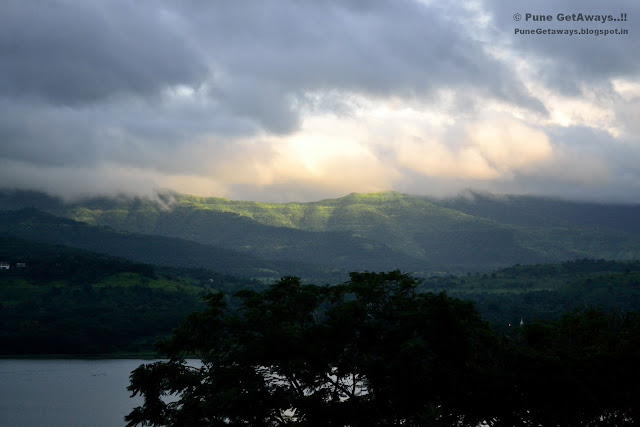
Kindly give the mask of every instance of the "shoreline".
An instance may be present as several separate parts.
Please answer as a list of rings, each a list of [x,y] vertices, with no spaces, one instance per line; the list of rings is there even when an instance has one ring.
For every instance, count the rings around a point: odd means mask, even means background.
[[[157,353],[153,352],[137,352],[135,353],[110,353],[88,354],[0,354],[0,360],[57,360],[55,359],[62,360],[66,359],[73,360],[88,360],[131,359],[154,360],[164,359]]]

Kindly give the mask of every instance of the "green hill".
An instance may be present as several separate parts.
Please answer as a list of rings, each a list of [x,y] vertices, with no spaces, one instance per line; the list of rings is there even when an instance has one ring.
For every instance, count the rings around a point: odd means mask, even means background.
[[[434,292],[445,291],[451,296],[474,301],[478,309],[488,321],[501,330],[507,330],[510,323],[513,328],[522,320],[526,323],[560,318],[564,314],[573,310],[596,309],[619,312],[640,311],[640,261],[620,261],[582,259],[555,264],[517,265],[487,273],[480,273],[457,276],[430,277],[422,283],[421,290]]]
[[[304,277],[325,277],[328,273],[316,266],[286,261],[273,261],[263,260],[251,255],[231,250],[201,244],[189,240],[117,231],[104,226],[95,226],[65,218],[61,218],[32,208],[13,211],[0,211],[0,234],[37,242],[69,246],[121,257],[140,262],[180,267],[203,268],[221,273],[244,277],[273,280],[288,274],[295,274]]]
[[[514,264],[550,263],[583,258],[631,259],[640,258],[640,227],[634,217],[640,207],[628,205],[600,205],[520,196],[463,198],[439,200],[391,192],[370,194],[351,194],[345,197],[308,203],[264,203],[200,197],[174,193],[160,193],[153,199],[119,197],[89,199],[67,204],[39,195],[6,192],[0,195],[0,206],[16,207],[30,203],[55,214],[93,225],[104,226],[127,232],[178,238],[229,250],[263,259],[322,265],[325,271],[382,270],[399,269],[422,274],[488,271]]]
[[[0,355],[37,354],[115,355],[150,353],[157,338],[168,335],[190,312],[203,308],[202,296],[210,292],[221,292],[230,295],[241,289],[262,289],[264,284],[258,281],[238,278],[201,269],[149,265],[74,248],[34,242],[0,234],[0,261],[9,263],[11,268],[0,272]],[[446,291],[449,295],[474,302],[481,313],[496,329],[507,332],[523,319],[527,323],[558,318],[570,310],[592,308],[617,311],[640,310],[640,261],[578,260],[557,264],[519,265],[485,273],[425,277],[420,289],[425,292]],[[345,279],[336,279],[329,283],[339,283]],[[25,264],[18,269],[17,263]]]
[[[10,264],[10,270],[0,270],[0,355],[32,354],[74,354],[78,355],[151,353],[156,340],[169,334],[193,311],[204,307],[202,296],[209,292],[231,292],[243,288],[255,288],[260,286],[257,282],[240,279],[208,271],[157,267],[68,247],[30,242],[12,237],[0,236],[0,260]]]
[[[457,197],[442,199],[430,199],[433,203],[468,214],[493,220],[502,223],[528,227],[575,227],[609,229],[632,234],[640,235],[640,204],[599,203],[571,201],[555,198],[513,195],[497,196],[490,194],[467,191],[462,195]]]

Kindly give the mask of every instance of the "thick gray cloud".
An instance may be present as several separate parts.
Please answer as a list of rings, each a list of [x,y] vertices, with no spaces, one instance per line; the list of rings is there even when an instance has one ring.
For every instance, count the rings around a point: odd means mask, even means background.
[[[154,7],[149,3],[116,0],[92,2],[70,1],[25,1],[3,1],[0,17],[0,92],[12,98],[32,97],[56,104],[71,105],[88,102],[98,102],[108,97],[121,94],[149,95],[171,84],[197,84],[207,77],[207,64],[183,33],[182,22],[162,7]]]
[[[570,0],[544,0],[533,2],[526,0],[511,1],[507,3],[499,0],[486,0],[487,11],[492,15],[496,31],[503,33],[502,38],[510,42],[517,53],[534,65],[544,82],[555,90],[574,96],[580,96],[585,86],[590,87],[608,84],[608,79],[615,77],[637,77],[640,70],[640,55],[635,54],[640,50],[640,39],[637,33],[640,14],[640,3],[626,0],[616,0],[604,2],[597,0],[588,0],[577,2]],[[513,34],[515,29],[557,29],[592,30],[605,29],[609,30],[624,29],[630,32],[625,35],[578,35],[570,36]],[[558,20],[559,14],[566,15],[581,14],[586,15],[612,15],[614,19],[620,18],[622,13],[627,13],[627,21],[619,21],[595,22]],[[552,21],[525,20],[527,12],[533,15],[551,16]],[[513,17],[517,13],[521,13],[522,19],[516,22]]]
[[[598,183],[600,196],[613,184],[636,196],[640,190],[630,184],[639,167],[625,160],[637,152],[637,123],[632,113],[640,103],[632,89],[621,96],[612,86],[615,78],[633,81],[639,76],[638,37],[633,34],[640,8],[635,2],[582,2],[579,9],[568,1],[535,3],[486,1],[464,6],[434,2],[373,0],[360,2],[212,1],[39,0],[31,2],[5,0],[0,4],[0,171],[2,185],[35,188],[67,194],[129,190],[139,192],[176,184],[179,190],[257,199],[310,199],[354,191],[395,188],[416,193],[451,191],[461,187],[545,192],[545,185],[571,193],[588,194],[594,180],[567,173],[573,156],[582,155],[595,171],[613,171]],[[529,12],[549,14],[581,12],[628,13],[631,36],[582,37],[513,36],[515,26],[533,28],[533,23],[515,25],[512,14]],[[503,131],[497,144],[487,140],[491,127],[505,125],[519,135],[534,135],[541,150],[511,149]],[[558,129],[558,117],[575,110],[566,100],[588,101]],[[606,102],[597,110],[588,90],[597,91]],[[321,155],[317,145],[331,146],[331,154]],[[513,155],[531,156],[533,160],[509,159]],[[595,120],[604,111],[607,120]],[[473,175],[484,169],[484,178]],[[345,170],[355,164],[359,171]]]
[[[444,88],[462,89],[472,87],[488,96],[522,103],[533,109],[544,110],[541,103],[527,93],[505,65],[485,54],[483,47],[459,22],[459,16],[448,16],[438,9],[407,1],[369,1],[355,7],[353,2],[314,2],[276,3],[278,7],[265,8],[263,2],[242,2],[254,6],[239,10],[237,4],[214,2],[208,14],[199,11],[198,28],[214,28],[219,29],[203,35],[220,76],[217,80],[222,94],[239,100],[233,102],[239,111],[253,112],[253,101],[245,97],[246,82],[258,82],[260,87],[248,87],[257,97],[275,101],[275,108],[280,110],[279,103],[284,102],[291,106],[291,98],[278,98],[271,94],[277,93],[298,97],[309,91],[339,90],[360,92],[376,96],[427,97]]]

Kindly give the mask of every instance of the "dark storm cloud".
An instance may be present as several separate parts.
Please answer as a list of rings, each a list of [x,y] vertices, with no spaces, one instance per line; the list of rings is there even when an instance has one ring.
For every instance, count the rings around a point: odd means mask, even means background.
[[[101,147],[95,142],[94,132],[91,127],[93,121],[87,113],[63,109],[42,107],[35,109],[32,104],[14,103],[0,99],[0,137],[1,151],[0,158],[34,163],[40,165],[50,165],[57,166],[94,163],[98,158],[98,151]]]
[[[219,150],[223,151],[234,144],[234,139],[256,131],[250,122],[230,116],[217,105],[197,108],[163,104],[151,105],[145,102],[106,102],[97,107],[80,109],[50,105],[37,105],[0,99],[0,140],[2,148],[0,158],[31,163],[44,166],[71,167],[90,166],[104,162],[108,162],[128,166],[160,170],[166,173],[202,173],[206,159],[192,154],[203,138],[214,138]],[[206,136],[212,127],[224,130],[225,137]]]
[[[210,133],[225,136],[256,133],[260,128],[281,135],[297,130],[309,93],[330,91],[338,98],[355,93],[369,96],[431,99],[439,89],[452,89],[463,97],[472,89],[486,99],[497,98],[543,111],[543,105],[524,90],[506,66],[484,53],[482,45],[467,34],[455,20],[441,10],[407,1],[333,2],[158,2],[41,0],[35,2],[5,1],[0,19],[0,92],[4,118],[1,133],[7,157],[44,164],[74,164],[112,159],[116,151],[128,152],[121,161],[147,163],[136,147],[147,144],[158,150]],[[198,92],[199,99],[175,103],[162,96],[163,90],[181,85]],[[461,104],[472,106],[467,98]]]
[[[73,105],[86,102],[97,102],[112,95],[125,94],[150,95],[168,85],[179,84],[199,84],[207,75],[206,63],[182,32],[181,23],[170,12],[149,2],[111,1],[10,1],[3,1],[0,22],[0,93],[11,98],[31,97],[58,104]]]
[[[546,127],[548,100],[528,91],[528,81],[577,96],[589,84],[610,92],[611,77],[635,77],[639,66],[637,36],[581,39],[513,36],[513,13],[599,12],[627,12],[631,20],[640,16],[638,3],[581,1],[579,11],[574,1],[536,3],[534,11],[530,2],[456,4],[402,0],[338,1],[219,1],[35,0],[0,0],[0,178],[5,185],[75,192],[144,187],[133,181],[170,183],[177,175],[182,182],[214,180],[212,189],[225,188],[235,195],[304,198],[336,196],[337,183],[322,185],[323,176],[312,158],[304,158],[304,137],[296,134],[315,118],[323,116],[328,124],[378,107],[429,111],[464,137],[467,122],[477,122],[485,110],[499,105],[499,112],[516,111],[523,123],[535,129]],[[395,163],[397,145],[374,146],[377,135],[368,134],[355,141],[344,135],[344,146],[357,153],[366,152],[380,170],[363,161],[361,173],[389,169],[387,184],[398,170],[406,176],[396,181],[406,190],[419,193],[433,183],[446,191],[459,185],[474,187],[473,181],[413,177]],[[553,175],[569,170],[571,153],[579,153],[578,132],[566,136],[551,132],[567,155],[538,175],[514,169],[510,179],[481,183],[492,190],[536,182],[569,189],[572,177],[555,182]],[[591,150],[593,171],[636,153],[630,148],[620,150]],[[391,127],[411,139],[415,132],[437,133],[438,125],[415,125],[398,117]],[[445,135],[437,145],[443,150],[464,148],[467,141]],[[638,166],[623,162],[624,168],[612,182],[623,184],[625,176],[634,176]],[[309,161],[310,178],[284,172]],[[287,137],[294,137],[302,158],[288,157]],[[635,126],[636,120],[620,103],[610,108]],[[521,73],[512,58],[526,59],[531,67],[530,74]],[[336,162],[350,158],[334,146]],[[369,125],[379,119],[363,117]],[[119,175],[110,184],[109,174]],[[633,131],[631,124],[618,127]]]
[[[542,104],[528,93],[505,65],[486,54],[482,45],[471,37],[472,31],[460,23],[461,12],[447,15],[437,8],[407,1],[334,2],[330,1],[281,3],[270,3],[266,8],[263,2],[242,2],[242,9],[235,2],[213,2],[204,14],[200,8],[188,11],[195,21],[213,61],[217,66],[219,90],[229,99],[235,99],[234,109],[255,116],[255,99],[266,99],[282,114],[296,114],[291,107],[292,99],[298,100],[309,91],[339,90],[377,96],[428,97],[438,90],[449,88],[464,90],[472,87],[488,97],[515,102],[539,111],[545,110]],[[250,87],[256,98],[247,100],[244,92],[248,81],[257,82],[256,87]],[[297,122],[292,116],[291,126]]]

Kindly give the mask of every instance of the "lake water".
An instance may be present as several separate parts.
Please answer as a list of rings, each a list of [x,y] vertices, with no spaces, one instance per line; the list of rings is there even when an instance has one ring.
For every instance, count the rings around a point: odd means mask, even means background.
[[[0,426],[53,426],[125,426],[124,418],[134,407],[143,404],[140,395],[130,399],[130,393],[127,389],[130,372],[142,363],[149,363],[150,361],[129,359],[93,360],[0,360]]]

